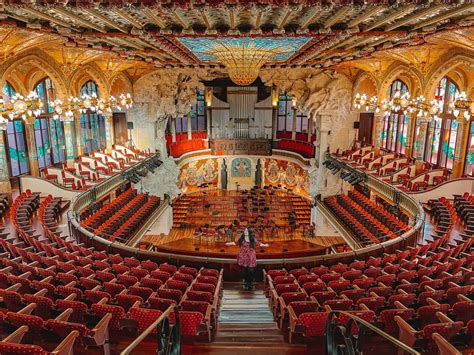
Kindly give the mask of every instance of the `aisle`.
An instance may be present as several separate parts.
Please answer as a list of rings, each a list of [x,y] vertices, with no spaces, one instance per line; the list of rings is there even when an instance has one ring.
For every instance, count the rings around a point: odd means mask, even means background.
[[[223,296],[216,334],[212,343],[208,344],[194,344],[191,352],[186,351],[186,346],[183,350],[183,354],[211,354],[215,355],[226,354],[246,354],[250,352],[254,355],[270,354],[274,355],[293,354],[307,354],[305,345],[291,345],[286,342],[284,335],[273,318],[267,299],[263,293],[263,283],[257,283],[254,291],[243,291],[241,283],[225,282]]]

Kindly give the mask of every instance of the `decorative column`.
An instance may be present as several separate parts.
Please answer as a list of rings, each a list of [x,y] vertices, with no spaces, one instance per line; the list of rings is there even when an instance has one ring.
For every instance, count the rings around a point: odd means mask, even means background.
[[[113,114],[111,113],[106,113],[104,116],[105,123],[106,137],[106,145],[107,151],[110,155],[114,142],[114,135],[113,118]]]
[[[212,108],[210,107],[206,107],[206,114],[207,112],[206,119],[206,124],[207,136],[208,140],[210,140],[212,135]]]
[[[64,130],[64,134],[66,153],[66,157],[67,161],[73,161],[75,158],[75,153],[74,144],[76,144],[73,139],[74,135],[74,120],[66,120],[68,121],[63,121]]]
[[[83,153],[83,135],[84,133],[81,126],[80,118],[81,114],[79,113],[74,113],[74,125],[76,136],[77,153],[80,157]]]
[[[166,137],[165,130],[168,118],[164,117],[160,117],[156,122],[155,143],[156,150],[160,153],[160,157],[162,160],[167,158],[168,154],[166,146]]]
[[[464,162],[464,157],[465,159],[468,144],[469,128],[470,121],[469,121],[461,117],[458,120],[458,125],[456,141],[456,147],[455,149],[453,166],[451,178],[455,178],[463,176]]]
[[[311,140],[313,129],[313,119],[309,117],[308,118],[308,127],[307,142],[311,142]]]
[[[171,133],[172,141],[172,143],[175,143],[176,141],[176,127],[175,118],[170,118],[170,125],[169,123]]]
[[[190,113],[188,113],[187,116],[187,126],[188,140],[191,140],[192,139],[192,135],[191,118]]]
[[[8,164],[6,154],[5,137],[4,132],[6,129],[6,122],[2,122],[4,123],[0,123],[0,193],[11,193],[11,186],[9,178],[8,168]]]
[[[414,152],[414,148],[415,138],[416,140],[415,134],[416,124],[417,118],[415,114],[410,115],[413,116],[408,118],[408,124],[407,135],[405,145],[406,143],[405,154],[407,156],[412,156],[413,150]]]
[[[294,106],[292,110],[293,114],[292,128],[292,132],[291,139],[294,140],[296,139],[296,120],[297,110]]]
[[[375,132],[373,136],[373,142],[374,146],[379,147],[383,146],[382,145],[382,139],[383,119],[383,114],[379,113],[374,113]]]
[[[420,124],[418,133],[414,139],[413,149],[414,151],[414,155],[417,160],[423,160],[424,156],[425,143],[427,131],[428,122],[426,121],[421,121]]]
[[[30,173],[33,176],[38,176],[40,175],[38,163],[37,150],[35,140],[34,127],[35,117],[30,117],[25,120],[26,132],[26,136],[28,151],[28,157],[29,161]]]

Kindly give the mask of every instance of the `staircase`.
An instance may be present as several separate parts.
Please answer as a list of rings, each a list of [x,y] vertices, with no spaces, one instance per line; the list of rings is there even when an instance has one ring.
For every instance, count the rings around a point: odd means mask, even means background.
[[[208,354],[219,355],[223,354],[244,355],[259,355],[270,354],[274,355],[287,354],[295,355],[306,354],[306,345],[291,345],[286,342],[284,334],[275,322],[266,297],[263,290],[263,284],[256,284],[254,291],[243,291],[241,283],[226,282],[224,286],[222,302],[218,320],[217,330],[213,342],[209,344],[193,344],[192,354]]]

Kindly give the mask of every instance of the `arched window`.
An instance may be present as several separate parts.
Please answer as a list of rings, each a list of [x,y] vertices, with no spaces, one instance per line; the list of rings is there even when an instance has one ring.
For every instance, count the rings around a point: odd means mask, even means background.
[[[52,116],[53,109],[50,103],[56,99],[56,93],[54,84],[48,76],[42,79],[35,85],[34,90],[41,99],[43,103],[43,114],[34,121],[35,142],[37,150],[38,163],[39,169],[47,167],[55,163],[59,163],[65,160],[64,130],[63,123]]]
[[[50,102],[55,100],[56,98],[55,88],[53,83],[49,77],[45,77],[36,83],[34,90],[43,102],[43,113],[53,113],[53,108],[50,104]]]
[[[309,139],[307,135],[309,127],[309,121],[307,116],[305,113],[295,109],[292,98],[284,92],[280,92],[278,101],[277,124],[278,138],[284,138],[291,139],[293,131],[293,126],[296,133],[296,139],[305,140]]]
[[[408,125],[409,121],[408,116],[403,112],[392,113],[394,112],[383,116],[382,127],[382,147],[398,153],[405,154],[406,150],[406,141],[408,133]],[[390,86],[388,92],[388,97],[391,99],[396,92],[400,92],[402,95],[408,92],[408,87],[402,80],[395,80]]]
[[[442,78],[435,89],[435,99],[439,101],[440,105],[440,111],[428,125],[426,138],[424,159],[433,164],[450,169],[452,169],[454,161],[457,136],[458,123],[448,105],[459,91],[458,86],[447,76]]]
[[[83,152],[89,154],[93,152],[93,151],[105,149],[106,145],[106,139],[105,120],[104,115],[89,111],[80,115],[80,119],[83,143]],[[94,95],[100,96],[98,86],[95,81],[89,80],[82,86],[80,91],[81,95]]]
[[[11,97],[16,93],[12,85],[7,81],[6,81],[2,89],[2,100],[3,98],[4,102],[8,102]]]
[[[23,120],[19,119],[18,120],[8,121],[6,129],[6,139],[8,146],[7,152],[10,170],[10,176],[18,176],[29,172],[28,155],[25,133],[24,124]]]

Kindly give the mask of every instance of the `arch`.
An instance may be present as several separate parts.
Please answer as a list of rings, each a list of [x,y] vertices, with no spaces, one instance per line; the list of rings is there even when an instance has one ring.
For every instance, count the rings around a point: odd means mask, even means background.
[[[353,97],[358,93],[365,94],[369,97],[376,96],[378,97],[378,90],[379,84],[376,79],[371,73],[361,70],[357,75],[354,81],[353,87],[353,91],[352,95]]]
[[[113,76],[109,83],[110,89],[109,95],[114,96],[118,96],[118,94],[125,93],[130,93],[133,97],[133,85],[131,80],[128,75],[124,72],[120,72]]]
[[[25,64],[29,64],[33,66],[50,78],[55,84],[57,92],[57,97],[62,100],[66,99],[68,95],[68,86],[64,77],[64,75],[58,63],[51,57],[44,52],[38,49],[32,49],[32,50],[11,58],[4,62],[0,67],[0,86],[3,86],[7,78],[13,77],[12,72],[21,65]],[[35,83],[31,83],[31,80],[27,80],[23,88],[28,92],[32,90]],[[29,77],[32,77],[34,73],[30,73]]]
[[[422,75],[418,71],[410,67],[403,63],[397,61],[390,66],[387,70],[383,78],[382,78],[378,93],[379,94],[378,98],[381,100],[387,97],[389,88],[392,83],[397,79],[399,79],[405,83],[408,87],[409,92],[412,97],[419,95],[423,90],[423,84]]]
[[[109,87],[107,84],[107,80],[105,76],[98,66],[92,63],[89,63],[84,66],[82,66],[71,74],[69,81],[71,84],[71,95],[76,96],[80,96],[80,91],[82,87],[87,81],[92,80],[98,85],[100,94],[102,98],[107,98],[109,94]]]
[[[464,91],[469,92],[469,78],[464,66],[468,68],[474,69],[474,57],[466,55],[465,53],[448,53],[449,54],[440,57],[433,65],[434,70],[426,77],[427,85],[423,95],[429,100],[433,99],[435,88],[441,79],[449,74],[454,72],[457,74],[457,78],[452,78],[459,87],[460,91]],[[461,82],[457,79],[461,79]]]

